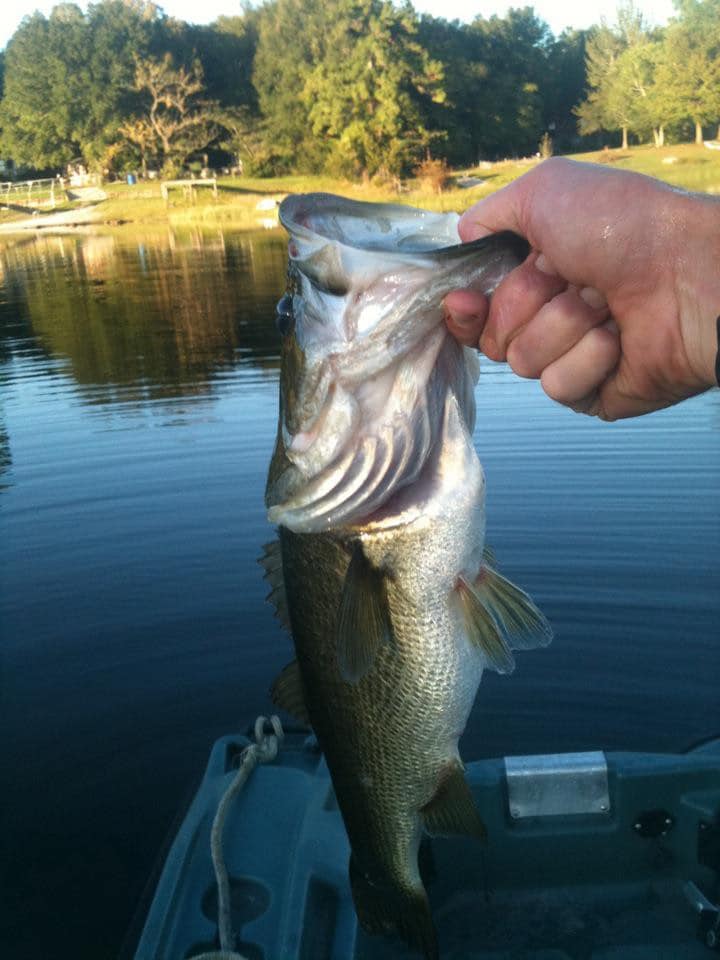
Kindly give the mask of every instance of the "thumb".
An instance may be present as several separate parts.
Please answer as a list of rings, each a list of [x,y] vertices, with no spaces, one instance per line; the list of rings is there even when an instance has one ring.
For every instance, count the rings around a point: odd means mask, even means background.
[[[494,232],[509,230],[527,236],[527,226],[524,214],[531,184],[527,183],[528,173],[489,196],[478,201],[462,215],[458,224],[459,234],[463,242],[468,242]]]

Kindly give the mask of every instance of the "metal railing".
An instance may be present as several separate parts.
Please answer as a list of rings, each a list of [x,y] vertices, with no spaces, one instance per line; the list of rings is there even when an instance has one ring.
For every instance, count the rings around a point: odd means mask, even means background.
[[[63,184],[56,178],[47,178],[22,181],[10,181],[0,182],[0,204],[7,206],[14,204],[26,206],[43,206],[52,208],[56,206],[58,196],[62,197],[63,191]]]

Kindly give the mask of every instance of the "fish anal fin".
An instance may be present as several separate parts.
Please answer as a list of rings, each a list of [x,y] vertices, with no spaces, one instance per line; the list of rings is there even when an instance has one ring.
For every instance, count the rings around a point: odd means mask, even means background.
[[[378,651],[383,644],[390,642],[392,635],[384,573],[370,565],[359,543],[354,546],[344,583],[338,612],[337,629],[337,653],[339,670],[343,679],[354,684],[358,682],[369,672]]]
[[[264,545],[263,552],[258,561],[265,571],[264,578],[269,584],[271,589],[265,599],[274,605],[275,614],[286,629],[290,630],[290,624],[282,563],[281,546],[279,540],[274,540]]]
[[[430,834],[474,836],[479,839],[486,840],[487,830],[481,818],[464,775],[464,771],[460,762],[452,762],[445,767],[441,773],[436,791],[432,799],[422,810],[425,828]]]
[[[272,685],[270,693],[274,704],[284,710],[305,726],[311,726],[309,715],[307,710],[304,689],[299,667],[297,660],[293,660],[284,667]]]
[[[510,649],[530,649],[547,646],[552,641],[552,629],[547,620],[528,595],[500,574],[494,568],[490,551],[484,551],[484,564],[474,585],[475,590],[485,607],[495,620],[506,639]]]
[[[439,947],[427,895],[422,885],[407,888],[391,882],[374,883],[358,867],[355,857],[351,855],[349,868],[351,888],[357,916],[363,929],[370,934],[387,934],[395,932],[407,943],[422,953],[426,960],[439,960]]]
[[[500,625],[494,616],[487,599],[480,586],[468,582],[464,577],[459,577],[456,590],[461,604],[467,635],[471,642],[481,650],[488,661],[489,666],[500,674],[509,674],[514,670],[515,662],[510,648],[507,643]]]

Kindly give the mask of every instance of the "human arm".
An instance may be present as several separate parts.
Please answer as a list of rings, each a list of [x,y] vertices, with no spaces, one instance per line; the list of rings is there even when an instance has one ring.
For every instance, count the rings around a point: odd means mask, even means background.
[[[489,302],[474,291],[455,291],[446,298],[449,328],[462,343],[478,346],[492,360],[506,360],[519,376],[539,378],[547,395],[577,410],[611,420],[647,413],[703,391],[715,384],[715,360],[718,347],[716,319],[720,313],[720,203],[712,197],[688,194],[646,176],[558,158],[546,161],[505,188],[473,205],[462,217],[458,228],[464,242],[501,229],[512,229],[528,238],[533,250],[527,261],[503,280]]]

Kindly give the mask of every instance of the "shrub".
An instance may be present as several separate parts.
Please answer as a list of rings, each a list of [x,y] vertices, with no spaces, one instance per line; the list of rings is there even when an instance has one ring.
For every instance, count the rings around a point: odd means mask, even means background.
[[[428,190],[440,194],[450,181],[450,171],[446,161],[443,159],[433,159],[429,155],[415,168],[414,173],[422,190]]]

